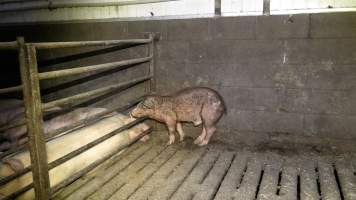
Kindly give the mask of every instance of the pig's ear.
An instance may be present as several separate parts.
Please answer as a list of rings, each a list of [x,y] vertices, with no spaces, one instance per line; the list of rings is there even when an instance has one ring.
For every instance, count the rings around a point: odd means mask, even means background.
[[[151,97],[148,98],[142,102],[142,105],[148,108],[153,108],[155,104],[155,102],[154,98],[149,98]]]

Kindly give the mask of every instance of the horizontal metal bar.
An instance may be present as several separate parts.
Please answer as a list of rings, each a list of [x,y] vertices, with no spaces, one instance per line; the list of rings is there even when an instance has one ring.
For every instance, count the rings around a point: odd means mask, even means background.
[[[48,169],[50,170],[65,162],[78,155],[89,149],[102,142],[106,140],[123,131],[133,127],[134,126],[146,120],[146,118],[139,118],[119,128],[83,146],[52,162],[48,164]],[[6,177],[0,179],[0,185],[3,185],[31,171],[31,165],[17,172]]]
[[[26,192],[34,187],[34,184],[32,183],[28,185],[7,196],[0,199],[1,200],[13,200],[15,199],[22,194]]]
[[[16,171],[16,173],[10,175],[0,179],[0,185],[3,185],[17,178],[18,177],[19,177],[31,171],[31,165],[18,171]]]
[[[16,124],[12,124],[0,127],[0,132],[2,132],[9,129],[18,127],[24,125],[26,125],[26,121],[27,120],[23,119],[21,120],[17,123]]]
[[[18,49],[18,45],[17,41],[12,41],[10,42],[0,42],[0,50],[16,50]]]
[[[150,79],[153,76],[147,76],[145,77],[137,78],[130,81],[125,82],[111,85],[97,89],[96,89],[92,91],[81,93],[80,94],[69,97],[64,98],[57,100],[52,101],[44,104],[42,104],[42,109],[47,109],[52,108],[58,106],[62,106],[67,104],[72,103],[78,100],[84,99],[95,96],[99,95],[104,94],[113,90],[133,85],[143,82]]]
[[[130,65],[141,63],[149,61],[153,58],[151,57],[146,57],[142,58],[139,58],[114,62],[89,66],[82,67],[78,67],[70,69],[60,70],[47,72],[39,73],[39,79],[42,80],[46,79],[57,78],[65,76],[69,76],[79,74],[91,72],[101,70],[106,70],[113,69],[117,67],[125,66]]]
[[[33,45],[38,49],[47,49],[64,48],[83,47],[102,46],[112,46],[126,44],[145,44],[149,43],[153,40],[151,39],[128,39],[124,40],[114,40],[94,41],[83,41],[63,42],[50,42],[34,43],[30,43]]]
[[[100,1],[70,0],[61,0],[57,1],[53,0],[49,0],[43,1],[27,1],[9,2],[5,4],[0,8],[0,12],[26,11],[27,10],[50,9],[66,8],[85,7],[95,7],[116,6],[133,5],[140,4],[144,4],[164,2],[173,1],[179,1],[177,0],[138,0],[122,1],[104,0]]]
[[[134,139],[128,144],[121,147],[120,147],[116,150],[110,154],[106,156],[101,158],[80,171],[79,171],[68,178],[61,182],[55,186],[51,188],[51,193],[52,195],[76,180],[82,176],[86,174],[110,158],[114,155],[118,153],[124,149],[130,146],[136,142],[143,137],[149,134],[152,130],[152,128],[149,128],[149,129],[145,131]]]
[[[0,89],[0,94],[4,94],[18,91],[21,91],[23,87],[22,86],[22,85],[18,86],[17,86],[5,88]]]

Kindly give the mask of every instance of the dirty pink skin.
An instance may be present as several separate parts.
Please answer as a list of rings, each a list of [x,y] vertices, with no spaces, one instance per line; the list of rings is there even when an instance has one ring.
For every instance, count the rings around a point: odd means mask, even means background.
[[[182,129],[181,122],[191,122],[196,126],[203,124],[202,134],[193,142],[196,144],[202,146],[208,144],[211,137],[216,132],[216,124],[224,113],[226,109],[222,97],[215,91],[209,88],[201,87],[196,87],[194,88],[186,88],[170,96],[159,96],[155,95],[149,96],[144,100],[138,104],[136,108],[132,110],[130,114],[134,117],[148,117],[164,123],[167,125],[169,133],[169,138],[168,145],[174,143],[175,139],[175,132],[177,131],[180,137],[180,141],[183,141],[185,135]]]
[[[12,121],[18,117],[19,115],[23,115],[24,111],[22,100],[14,99],[3,99],[5,100],[0,100],[0,126],[4,126],[9,124]]]
[[[46,134],[52,131],[59,129],[77,122],[84,119],[102,112],[107,110],[104,108],[79,108],[73,111],[56,117],[50,120],[44,122],[44,133]],[[1,134],[2,140],[4,140],[0,142],[0,151],[5,151],[14,148],[23,144],[28,141],[27,134],[27,129],[25,124],[21,126],[9,129],[5,132]],[[21,170],[21,162],[17,160],[13,159],[4,160],[4,158],[1,162],[8,164],[14,171]],[[20,120],[24,118],[23,112],[22,115],[16,120]]]
[[[49,120],[44,122],[43,125],[44,132],[45,134],[64,127],[68,126],[81,120],[82,120],[99,113],[107,110],[104,108],[79,108],[71,112],[61,115]],[[13,143],[17,141],[21,138],[27,135],[27,129],[25,124],[21,126],[9,129],[4,133],[1,136],[12,143]],[[23,114],[20,118],[24,118]]]

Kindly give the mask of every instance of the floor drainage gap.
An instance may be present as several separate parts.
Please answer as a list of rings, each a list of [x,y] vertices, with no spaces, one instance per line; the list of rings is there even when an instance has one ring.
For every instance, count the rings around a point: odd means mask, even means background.
[[[276,195],[279,195],[280,193],[281,186],[282,172],[283,174],[282,170],[280,170],[278,175],[278,179],[277,186]]]
[[[174,150],[176,151],[168,158],[155,170],[148,176],[143,180],[143,182],[138,185],[132,193],[130,193],[130,195],[126,198],[129,199],[130,199],[132,195],[136,193],[143,185],[157,173],[168,161],[172,159],[173,156],[177,154],[178,150]]]
[[[148,166],[150,164],[155,160],[158,158],[164,153],[168,146],[167,146],[163,148],[160,152],[147,162],[136,171],[136,173],[138,173]]]
[[[261,172],[258,184],[256,190],[255,196],[255,200],[257,199],[259,192],[261,184],[264,174],[264,166],[262,170],[261,171]]]
[[[126,169],[130,166],[132,165],[130,164],[132,164],[144,156],[146,152],[150,151],[153,147],[152,145],[150,148],[149,148],[145,151],[141,153],[141,154],[131,161],[120,170],[119,173]]]
[[[209,175],[211,171],[214,167],[217,162],[217,161],[219,158],[221,154],[219,153],[209,167],[208,171],[204,174],[203,178],[199,181],[199,184],[202,184],[208,176]]]
[[[320,183],[320,177],[318,167],[315,167],[316,180],[318,193],[319,195],[319,199],[322,200],[321,188]]]
[[[111,164],[107,166],[104,167],[104,169],[108,169],[117,163],[121,161],[124,157],[126,154],[126,156],[139,148],[138,144],[137,146],[133,146],[135,147],[131,149],[130,147],[128,150],[127,150],[122,153],[124,154],[118,155],[117,156],[115,159],[114,157],[115,155],[113,157],[114,159],[113,160]]]
[[[122,183],[116,190],[112,192],[113,193],[109,195],[106,199],[110,199],[111,198],[122,188],[126,185],[126,183]]]
[[[341,199],[342,200],[344,200],[344,197],[340,181],[338,173],[336,169],[335,164],[332,164],[334,176],[338,187],[339,192]]]
[[[179,183],[175,189],[169,196],[167,199],[171,199],[173,196],[178,190],[185,181],[190,175],[195,168],[201,161],[203,158],[204,157],[205,157],[208,152],[207,148],[203,153],[196,161],[192,167],[188,172],[181,182]]]
[[[236,157],[236,154],[233,154],[233,156],[230,162],[228,167],[226,168],[222,177],[219,182],[218,186],[216,187],[214,192],[210,199],[211,200],[215,199],[216,196],[218,191],[219,191],[219,187],[220,188],[222,183],[230,169]]]
[[[183,156],[180,161],[179,160],[178,164],[173,167],[167,174],[164,178],[165,180],[166,178],[166,180],[170,178],[170,177],[179,167],[180,166],[183,164],[184,160]]]
[[[238,188],[240,187],[246,173],[248,169],[248,165],[249,161],[246,161],[246,163],[243,170],[240,178],[237,184],[236,189],[240,189]]]
[[[300,175],[298,175],[297,178],[297,200],[300,200],[301,199],[300,195],[301,191],[301,184]]]

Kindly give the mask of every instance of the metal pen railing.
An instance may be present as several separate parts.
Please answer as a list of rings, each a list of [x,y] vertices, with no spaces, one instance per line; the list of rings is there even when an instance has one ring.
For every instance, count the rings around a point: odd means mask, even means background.
[[[47,160],[46,143],[61,134],[71,132],[79,128],[90,125],[104,118],[109,114],[117,111],[122,112],[130,108],[139,102],[139,99],[132,102],[122,107],[113,108],[96,114],[88,118],[50,132],[45,136],[43,130],[43,111],[55,107],[75,103],[81,100],[88,99],[115,91],[119,89],[127,89],[144,82],[149,81],[149,91],[153,90],[155,86],[154,77],[154,35],[150,33],[147,39],[114,40],[102,41],[66,42],[32,43],[25,43],[23,38],[18,38],[16,42],[10,42],[0,43],[0,49],[5,49],[18,50],[22,84],[23,85],[9,88],[0,89],[0,93],[4,93],[23,90],[23,94],[26,120],[16,125],[27,125],[28,142],[14,149],[0,155],[0,159],[14,153],[25,150],[28,147],[31,159],[31,165],[9,176],[0,179],[0,185],[3,185],[31,171],[32,170],[33,182],[2,199],[13,199],[34,187],[36,199],[49,199],[53,193],[64,187],[102,163],[124,147],[118,148],[115,152],[96,161],[74,175],[68,178],[50,189],[49,170],[61,164],[119,133],[132,127],[145,120],[141,118],[127,124],[79,148],[48,164]],[[37,49],[43,49],[66,48],[78,47],[99,46],[114,46],[124,44],[143,45],[148,44],[148,56],[146,57],[114,62],[62,70],[38,73],[37,58]],[[42,103],[41,99],[39,81],[41,80],[81,74],[96,71],[102,71],[143,63],[149,62],[148,72],[146,76],[133,79],[133,80],[102,87],[91,91],[85,92],[46,103]],[[150,128],[132,142],[136,141],[142,136],[151,132]]]

